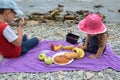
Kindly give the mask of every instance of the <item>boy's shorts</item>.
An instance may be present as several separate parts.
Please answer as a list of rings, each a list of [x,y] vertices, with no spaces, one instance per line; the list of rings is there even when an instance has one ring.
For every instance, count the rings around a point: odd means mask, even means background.
[[[31,39],[27,39],[27,35],[25,34],[23,35],[22,44],[22,49],[20,57],[21,56],[25,54],[30,50],[36,46],[38,44],[39,40],[38,41],[37,37],[35,37]]]

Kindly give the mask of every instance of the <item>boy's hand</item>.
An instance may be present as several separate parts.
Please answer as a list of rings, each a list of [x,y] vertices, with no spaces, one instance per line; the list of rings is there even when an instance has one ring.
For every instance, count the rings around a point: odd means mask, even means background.
[[[21,18],[19,22],[19,27],[23,27],[25,20],[24,22],[24,18]]]
[[[19,22],[17,30],[14,32],[18,35],[19,28],[20,29],[22,29],[25,21],[24,22],[24,18],[21,18]]]

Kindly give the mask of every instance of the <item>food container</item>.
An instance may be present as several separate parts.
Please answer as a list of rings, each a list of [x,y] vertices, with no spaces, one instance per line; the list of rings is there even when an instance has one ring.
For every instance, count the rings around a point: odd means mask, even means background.
[[[79,38],[79,36],[71,33],[68,33],[66,36],[66,41],[72,44],[76,44]]]

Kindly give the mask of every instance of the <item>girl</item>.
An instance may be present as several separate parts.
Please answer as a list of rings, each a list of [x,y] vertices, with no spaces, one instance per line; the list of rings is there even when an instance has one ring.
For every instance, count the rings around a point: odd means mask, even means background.
[[[82,43],[78,44],[79,49],[80,48],[82,48],[82,49],[91,53],[94,53],[89,55],[91,56],[88,57],[92,58],[96,59],[94,58],[99,58],[105,50],[106,48],[106,44],[108,36],[108,34],[106,30],[106,28],[102,21],[102,17],[100,15],[96,14],[89,14],[86,18],[79,22],[78,26],[79,30],[87,34],[87,35],[83,41],[85,43],[81,44]]]

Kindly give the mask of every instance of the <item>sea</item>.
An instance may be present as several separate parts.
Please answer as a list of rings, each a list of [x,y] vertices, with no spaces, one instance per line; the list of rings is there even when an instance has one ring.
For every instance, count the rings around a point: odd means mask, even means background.
[[[25,14],[30,14],[36,12],[41,13],[45,13],[49,11],[50,10],[52,10],[58,6],[58,4],[63,5],[64,10],[72,11],[87,10],[91,11],[92,12],[98,12],[98,11],[104,15],[106,16],[106,22],[115,23],[120,23],[120,12],[117,11],[120,10],[120,0],[14,0],[20,8]],[[98,8],[94,8],[94,6],[102,6]]]

